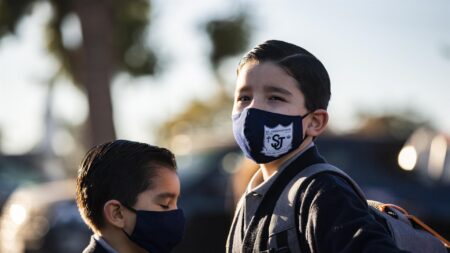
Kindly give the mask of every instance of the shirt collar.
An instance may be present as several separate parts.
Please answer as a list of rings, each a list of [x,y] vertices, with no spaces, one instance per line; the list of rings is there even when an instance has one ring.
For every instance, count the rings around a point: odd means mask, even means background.
[[[249,183],[246,190],[246,194],[260,195],[264,195],[268,190],[281,172],[293,161],[297,159],[300,156],[307,150],[314,146],[314,142],[311,142],[307,147],[288,160],[281,164],[278,170],[274,173],[265,181],[261,183],[255,187],[256,182],[261,181],[262,181],[262,172],[260,167],[255,174],[254,174]]]
[[[93,236],[96,241],[109,253],[120,253],[114,249],[109,243],[100,236],[95,234],[94,236]]]

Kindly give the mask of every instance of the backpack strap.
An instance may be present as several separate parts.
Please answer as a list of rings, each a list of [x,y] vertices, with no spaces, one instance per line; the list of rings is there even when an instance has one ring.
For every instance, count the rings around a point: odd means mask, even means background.
[[[347,180],[360,198],[366,203],[366,198],[364,193],[362,190],[354,180],[344,172],[338,168],[328,163],[321,163],[309,167],[299,173],[293,180],[294,182],[289,190],[289,199],[292,199],[293,209],[294,211],[292,215],[295,222],[295,230],[297,234],[298,241],[300,249],[306,249],[306,242],[304,237],[300,233],[299,215],[300,201],[300,189],[303,185],[307,184],[312,180],[318,175],[324,173],[335,174]]]
[[[306,169],[300,172],[298,176],[302,180],[298,182],[297,182],[291,190],[298,189],[294,192],[297,192],[304,180],[308,178],[312,178],[318,174],[326,172],[326,173],[335,174],[345,179],[352,187],[361,199],[365,201],[366,203],[366,197],[364,193],[357,183],[347,174],[343,171],[336,167],[328,163],[324,163],[317,166],[313,166]]]
[[[264,196],[247,230],[247,232],[244,238],[242,252],[247,253],[259,252],[266,251],[268,246],[267,243],[269,237],[268,232],[271,217],[279,197],[291,180],[302,170],[314,164],[326,162],[319,154],[316,147],[313,146],[301,154],[301,159],[296,159],[289,164],[277,177],[270,188]]]

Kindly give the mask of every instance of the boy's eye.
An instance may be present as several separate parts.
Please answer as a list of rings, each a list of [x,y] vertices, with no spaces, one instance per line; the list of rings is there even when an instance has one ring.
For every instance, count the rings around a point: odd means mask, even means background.
[[[269,100],[282,101],[287,101],[283,98],[278,96],[271,96],[270,95]]]
[[[169,206],[167,205],[160,204],[160,208],[161,207],[164,209],[169,209]]]
[[[249,98],[251,97],[247,96],[243,95],[245,96],[239,96],[237,99],[237,101],[243,102],[248,101],[251,99]]]

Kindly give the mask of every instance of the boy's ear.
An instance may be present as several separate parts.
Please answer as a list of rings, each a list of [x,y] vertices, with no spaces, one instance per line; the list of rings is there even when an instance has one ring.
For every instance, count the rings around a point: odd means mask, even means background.
[[[113,226],[123,229],[125,226],[125,220],[124,209],[119,201],[115,200],[108,200],[104,205],[103,212],[105,221]]]
[[[310,120],[307,125],[306,128],[306,136],[309,136],[316,137],[323,133],[327,125],[329,116],[328,115],[327,111],[323,109],[318,109],[311,113]]]

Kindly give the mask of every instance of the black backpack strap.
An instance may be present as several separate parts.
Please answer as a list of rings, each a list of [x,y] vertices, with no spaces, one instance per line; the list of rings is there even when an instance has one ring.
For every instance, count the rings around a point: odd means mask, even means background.
[[[296,175],[305,168],[318,163],[325,163],[325,160],[319,154],[316,147],[314,146],[307,150],[285,168],[275,180],[270,188],[264,196],[253,218],[254,222],[250,223],[249,227],[247,231],[247,236],[244,240],[243,245],[243,253],[253,253],[256,245],[258,251],[263,251],[268,250],[267,245],[269,234],[270,219],[274,210],[277,201],[285,188]],[[261,239],[257,242],[257,238]]]

